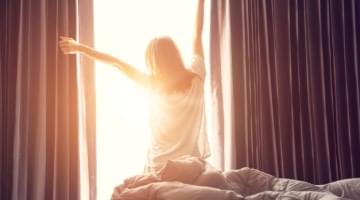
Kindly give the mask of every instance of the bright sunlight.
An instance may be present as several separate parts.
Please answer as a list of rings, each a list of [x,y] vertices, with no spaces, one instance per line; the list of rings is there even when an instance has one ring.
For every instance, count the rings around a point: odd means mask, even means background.
[[[109,199],[115,186],[119,185],[127,177],[142,173],[145,162],[150,133],[148,122],[147,94],[141,88],[137,88],[135,84],[129,80],[117,69],[101,63],[96,63],[97,133],[97,199]],[[191,53],[191,48],[196,0],[94,0],[95,24],[95,48],[99,50],[120,58],[146,72],[144,55],[145,49],[148,43],[153,37],[161,35],[169,35],[174,39],[182,53],[185,62],[189,61]],[[206,29],[207,20],[205,16],[205,32],[209,32]],[[208,37],[204,36],[204,42]],[[206,49],[208,44],[204,43]]]

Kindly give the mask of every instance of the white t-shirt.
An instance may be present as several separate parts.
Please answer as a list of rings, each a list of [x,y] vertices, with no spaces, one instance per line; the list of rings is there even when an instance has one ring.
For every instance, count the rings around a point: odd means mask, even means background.
[[[151,144],[148,153],[148,160],[144,171],[153,172],[160,170],[166,163],[169,160],[175,159],[185,155],[190,155],[206,159],[210,155],[209,151],[209,147],[206,130],[204,107],[204,92],[205,66],[202,57],[194,55],[191,63],[190,70],[198,75],[192,79],[192,83],[190,88],[184,92],[176,92],[169,95],[164,94],[160,95],[159,94],[151,96],[150,124],[152,132]]]

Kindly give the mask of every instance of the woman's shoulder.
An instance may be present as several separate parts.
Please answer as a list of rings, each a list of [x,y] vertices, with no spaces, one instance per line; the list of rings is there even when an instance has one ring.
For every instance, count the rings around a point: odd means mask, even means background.
[[[205,65],[204,58],[202,56],[195,54],[192,57],[190,65],[190,70],[197,75],[203,80],[205,79],[206,72],[205,69]]]

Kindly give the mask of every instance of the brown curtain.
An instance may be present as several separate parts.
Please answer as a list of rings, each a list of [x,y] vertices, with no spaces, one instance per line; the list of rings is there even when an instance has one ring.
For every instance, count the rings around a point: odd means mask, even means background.
[[[212,0],[211,62],[213,87],[214,99],[218,104],[219,115],[216,121],[220,128],[216,129],[218,137],[224,140],[221,150],[228,148],[224,143],[232,144],[235,165],[230,166],[238,168],[245,166],[254,167],[278,176],[305,180],[315,183],[322,183],[344,178],[360,176],[360,65],[360,2],[356,0],[272,0],[226,0],[222,1]],[[224,128],[227,124],[232,127],[231,132]],[[226,116],[231,116],[234,121],[224,120]],[[232,85],[232,87],[223,87],[216,89],[220,85]],[[226,153],[221,153],[221,157],[227,157]],[[230,75],[222,71],[231,71]],[[218,159],[225,163],[230,161]],[[227,98],[232,101],[223,101]],[[231,90],[226,93],[226,88]]]
[[[1,62],[0,75],[1,81],[0,116],[1,130],[0,151],[1,155],[0,168],[1,187],[0,192],[1,199],[80,199],[80,156],[84,156],[80,153],[80,131],[90,127],[89,123],[94,116],[86,115],[88,119],[83,121],[79,120],[81,115],[80,110],[86,113],[92,112],[87,102],[93,88],[87,88],[88,92],[80,101],[79,85],[83,84],[78,77],[87,76],[87,82],[91,83],[91,66],[86,76],[77,66],[77,60],[75,56],[64,56],[58,47],[59,36],[64,35],[78,38],[79,34],[79,7],[86,2],[90,5],[92,1],[83,1],[81,5],[75,0],[57,0],[53,1],[43,0],[1,0],[0,37],[1,47],[0,56]],[[87,159],[83,166],[88,169],[90,161]],[[85,132],[85,139],[89,138]],[[86,149],[92,145],[85,145]]]

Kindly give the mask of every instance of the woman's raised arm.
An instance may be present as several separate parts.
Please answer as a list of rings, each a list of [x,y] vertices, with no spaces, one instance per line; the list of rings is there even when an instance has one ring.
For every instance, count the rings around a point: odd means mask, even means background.
[[[193,41],[193,53],[202,57],[204,57],[204,55],[202,41],[203,24],[204,18],[204,0],[198,0],[197,10],[195,23],[195,27]]]
[[[80,53],[84,55],[93,59],[101,61],[112,65],[115,66],[126,75],[137,83],[144,87],[149,87],[151,84],[151,77],[148,75],[138,70],[132,66],[121,60],[110,55],[97,51],[94,49],[90,47],[83,44],[79,43],[73,39],[68,37],[60,37],[61,39],[59,42],[60,47],[64,53],[65,54],[71,54]]]

